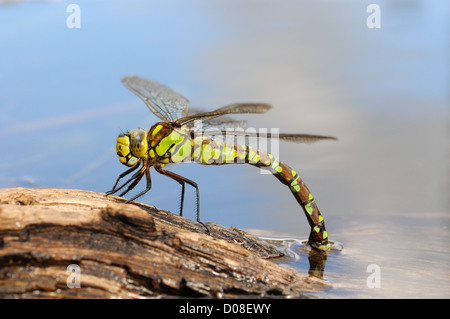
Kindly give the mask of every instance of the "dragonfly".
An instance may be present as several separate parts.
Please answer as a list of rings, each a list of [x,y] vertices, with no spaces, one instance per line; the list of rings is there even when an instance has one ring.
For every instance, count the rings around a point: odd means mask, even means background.
[[[191,185],[196,191],[196,219],[209,233],[209,229],[200,219],[200,195],[197,183],[166,169],[170,164],[192,162],[204,165],[245,164],[268,170],[282,183],[287,185],[304,212],[311,228],[308,243],[312,248],[321,251],[327,251],[330,247],[324,220],[311,193],[296,171],[273,155],[254,147],[247,142],[249,137],[259,138],[260,134],[236,130],[230,130],[229,127],[243,127],[247,122],[231,119],[228,114],[255,114],[267,112],[272,106],[264,103],[237,103],[225,106],[209,112],[193,112],[189,110],[190,103],[188,99],[163,84],[134,75],[122,77],[122,83],[145,103],[151,112],[161,120],[146,130],[139,128],[121,134],[117,137],[116,150],[120,162],[130,168],[118,176],[113,188],[106,195],[115,194],[122,190],[120,197],[133,190],[145,175],[146,188],[129,199],[127,203],[135,200],[149,191],[152,186],[150,171],[152,167],[159,173],[173,179],[181,185],[181,201],[179,213],[182,217],[185,188],[185,184]],[[264,138],[277,138],[285,141],[310,143],[322,140],[336,140],[336,137],[306,134],[281,134],[265,134]],[[246,137],[245,142],[241,143],[230,142],[222,138],[223,136],[234,137]],[[119,186],[119,181],[131,174],[131,177]],[[197,129],[201,127],[216,127],[216,130]]]

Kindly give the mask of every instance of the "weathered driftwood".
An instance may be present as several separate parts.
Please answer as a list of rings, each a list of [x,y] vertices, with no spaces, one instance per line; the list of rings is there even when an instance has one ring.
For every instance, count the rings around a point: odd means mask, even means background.
[[[143,204],[125,204],[123,198],[87,191],[64,189],[37,189],[12,188],[0,190],[0,298],[142,298],[183,296],[190,297],[219,297],[230,298],[241,296],[284,297],[302,297],[304,292],[324,288],[324,283],[316,278],[303,276],[291,269],[279,266],[266,258],[277,257],[281,253],[270,245],[242,231],[209,223],[210,235],[196,222]]]

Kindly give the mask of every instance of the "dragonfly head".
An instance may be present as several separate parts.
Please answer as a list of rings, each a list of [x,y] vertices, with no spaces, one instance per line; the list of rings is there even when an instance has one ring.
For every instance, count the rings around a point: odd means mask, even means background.
[[[124,134],[120,134],[117,139],[116,150],[119,157],[119,161],[123,164],[131,167],[137,164],[140,160],[140,159],[146,155],[148,149],[147,136],[147,132],[142,129],[134,129]]]

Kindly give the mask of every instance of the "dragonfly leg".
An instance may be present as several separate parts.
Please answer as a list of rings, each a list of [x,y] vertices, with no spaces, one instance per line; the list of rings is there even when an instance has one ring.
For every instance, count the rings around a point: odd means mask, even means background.
[[[106,196],[113,194],[119,190],[121,188],[117,189],[116,188],[116,187],[120,180],[122,178],[129,174],[135,170],[139,167],[139,163],[124,172],[121,174],[120,174],[115,183],[112,189],[111,190],[106,192]],[[123,184],[122,188],[124,186]]]
[[[185,188],[185,184],[184,182],[180,182],[180,183],[182,187],[181,195],[180,206],[180,211],[179,215],[182,216],[184,200]]]
[[[133,174],[131,178],[130,178],[119,187],[115,189],[114,190],[109,192],[108,195],[116,193],[127,185],[131,182],[137,179],[138,177],[140,180],[139,175],[143,175],[143,170],[141,167],[141,170],[140,170],[134,174]],[[124,195],[127,192],[133,188],[129,188],[129,190],[121,194],[120,196]]]
[[[150,172],[149,168],[144,165],[142,169],[140,170],[140,174],[133,182],[128,188],[125,192],[120,195],[121,196],[123,195],[134,188],[139,182],[143,176],[145,172],[146,178],[146,188],[142,191],[130,199],[125,202],[128,203],[132,201],[133,201],[148,192],[151,188],[151,179]],[[144,167],[145,171],[143,171]]]
[[[194,187],[196,190],[196,218],[198,223],[202,225],[207,232],[207,233],[211,233],[209,229],[204,223],[200,221],[199,204],[199,189],[197,183],[194,182],[184,177],[172,172],[165,170],[158,166],[155,166],[155,170],[160,173],[169,177],[173,179],[182,185],[182,200],[180,214],[181,215],[182,210],[183,206],[184,196],[184,184],[187,183]]]

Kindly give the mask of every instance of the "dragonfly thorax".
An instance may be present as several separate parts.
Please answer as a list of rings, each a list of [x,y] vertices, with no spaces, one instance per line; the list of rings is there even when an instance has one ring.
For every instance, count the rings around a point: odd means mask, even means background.
[[[147,136],[147,132],[142,129],[134,129],[126,133],[119,135],[117,139],[116,148],[117,154],[121,163],[130,167],[136,165],[140,160],[140,159],[146,155],[148,149]]]

